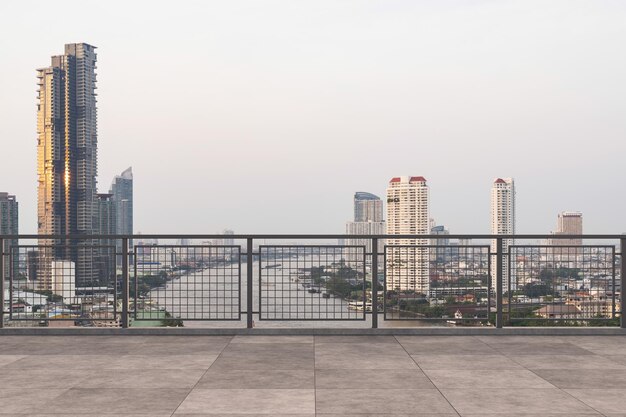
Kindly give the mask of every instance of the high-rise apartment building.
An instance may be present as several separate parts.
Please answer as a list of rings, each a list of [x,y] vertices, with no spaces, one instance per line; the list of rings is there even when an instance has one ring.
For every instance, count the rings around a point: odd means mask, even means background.
[[[19,232],[18,222],[19,218],[18,211],[18,203],[15,196],[4,192],[0,192],[0,235],[17,235]],[[18,239],[11,239],[4,242],[4,246],[5,253],[11,254],[11,256],[4,258],[9,260],[4,266],[4,276],[7,281],[11,275],[16,279],[19,266],[19,253],[17,247],[18,243]],[[2,249],[0,246],[0,253]]]
[[[379,222],[383,221],[382,200],[377,196],[373,194],[365,192],[356,192],[354,196],[354,222]]]
[[[37,126],[38,144],[38,234],[59,235],[93,235],[97,228],[96,178],[97,174],[97,132],[96,83],[96,48],[85,43],[65,44],[65,54],[52,57],[51,66],[37,70],[38,84]],[[94,269],[91,242],[61,239],[57,240],[41,239],[40,264],[38,269],[40,289],[51,289],[51,261],[66,260],[76,263],[76,286],[90,285],[98,274]]]
[[[132,167],[129,167],[118,176],[115,176],[109,192],[115,213],[115,225],[114,234],[123,235],[129,235],[133,234],[133,178]],[[122,253],[122,241],[118,239],[116,242],[116,247],[117,253]],[[121,257],[117,257],[117,265],[121,266],[122,261]],[[132,247],[133,243],[131,239],[128,244]]]
[[[424,177],[419,176],[407,177],[409,176],[392,178],[387,189],[387,234],[429,235],[429,191]],[[386,244],[391,245],[403,246],[398,248],[389,247],[387,251],[387,258],[386,267],[387,277],[386,282],[387,290],[412,291],[428,295],[430,287],[429,270],[429,251],[427,247],[421,247],[429,244],[429,239],[417,239],[406,238],[389,240]]]
[[[373,194],[365,192],[356,192],[354,196],[354,220],[346,223],[346,234],[351,235],[380,235],[385,234],[385,223],[383,219],[382,200],[377,196]],[[349,246],[365,246],[365,253],[372,253],[372,239],[346,239],[344,243]],[[348,249],[347,258],[349,262],[359,262],[357,258],[359,254],[355,251]],[[382,254],[385,242],[382,238],[378,242],[378,252]],[[371,258],[367,256],[368,264]]]
[[[511,178],[498,178],[494,180],[491,190],[491,233],[497,235],[511,235],[515,234],[515,191],[514,180]],[[502,268],[503,278],[503,292],[509,291],[509,281],[511,282],[510,289],[515,291],[516,285],[513,275],[509,280],[509,257],[504,255]],[[514,239],[503,239],[503,253],[509,253],[509,247],[514,244]],[[496,263],[492,261],[492,287],[496,288]],[[491,245],[491,250],[494,254],[497,249],[497,240],[493,239]],[[511,259],[512,263],[515,260]]]

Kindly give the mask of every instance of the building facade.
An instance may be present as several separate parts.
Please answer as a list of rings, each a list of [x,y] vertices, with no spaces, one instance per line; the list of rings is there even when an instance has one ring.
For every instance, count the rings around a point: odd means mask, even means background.
[[[114,178],[109,192],[115,213],[115,223],[114,234],[123,235],[129,235],[133,234],[133,178],[132,167],[130,167]],[[118,239],[115,244],[117,253],[122,253],[122,241]],[[122,260],[121,256],[117,256],[117,266],[121,268]],[[130,247],[134,246],[131,239],[129,242]]]
[[[383,215],[382,200],[376,195],[366,192],[356,192],[354,196],[354,222],[383,222]]]
[[[97,224],[96,178],[97,174],[97,128],[96,85],[96,48],[85,43],[65,44],[65,54],[52,57],[51,66],[37,70],[38,84],[37,126],[38,144],[38,233],[46,235],[91,235],[96,232]],[[38,270],[39,289],[51,289],[52,261],[67,260],[76,263],[76,286],[90,285],[99,272],[94,270],[91,242],[65,239],[54,240],[40,239],[40,264]]]
[[[515,200],[516,196],[514,182],[513,178],[498,178],[493,181],[491,192],[491,234],[502,234],[511,235],[515,234]],[[509,257],[504,255],[502,268],[503,280],[503,291],[515,290],[516,286],[514,274],[509,278]],[[497,272],[496,263],[494,260],[491,265],[492,283],[492,287],[496,288],[496,280]],[[505,254],[509,252],[509,247],[514,244],[514,239],[504,239],[502,249]],[[497,249],[497,240],[493,239],[491,243],[491,249],[492,253],[496,253]]]
[[[19,232],[18,219],[19,221],[19,207],[15,196],[4,192],[0,192],[0,235],[17,235]],[[17,279],[17,274],[19,270],[19,252],[17,247],[18,243],[18,239],[11,239],[4,242],[4,252],[11,255],[5,259],[9,260],[4,266],[4,276],[7,281],[11,276]],[[3,248],[0,248],[1,253]]]
[[[388,235],[398,235],[402,234],[415,235],[420,234],[429,235],[429,190],[424,177],[418,176],[395,177],[390,180],[387,190],[387,219],[386,226]],[[386,245],[401,246],[397,248],[387,247],[386,271],[387,275],[386,282],[387,290],[421,293],[428,296],[430,287],[429,266],[429,249],[425,246],[429,244],[429,239],[405,239],[389,239]]]
[[[356,192],[354,196],[354,216],[353,221],[347,222],[345,232],[349,235],[381,235],[386,233],[385,228],[385,223],[383,219],[382,200],[377,196],[373,194],[365,192]],[[372,243],[371,239],[345,239],[344,244],[348,246],[365,246],[365,253],[372,253]],[[350,262],[357,262],[361,261],[359,253],[351,249],[347,249],[346,259]],[[381,238],[378,243],[378,252],[382,254],[385,242]],[[366,257],[368,266],[371,263],[371,257]]]
[[[582,235],[583,231],[583,216],[581,212],[573,212],[565,211],[558,214],[557,221],[557,228],[553,235]],[[552,239],[552,245],[571,246],[582,246],[582,238],[575,238],[573,239]]]

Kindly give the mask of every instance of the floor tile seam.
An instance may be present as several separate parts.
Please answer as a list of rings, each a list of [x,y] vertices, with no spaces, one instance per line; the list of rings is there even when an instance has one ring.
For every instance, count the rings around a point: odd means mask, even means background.
[[[174,416],[174,415],[183,403],[189,396],[208,372],[211,368],[217,361],[222,353],[231,343],[234,337],[235,336],[231,336],[228,342],[224,346],[209,366],[196,382],[193,387],[189,389],[189,390],[182,400],[178,404],[170,415],[170,417]]]
[[[426,377],[439,393],[445,400],[458,416],[461,416],[460,412],[454,407],[450,401],[443,393],[434,383],[431,379],[424,371],[417,362],[408,352],[404,346],[400,343],[395,335],[394,334],[394,338],[396,341],[403,349],[406,353],[420,370]]]
[[[542,377],[533,370],[525,367],[521,364],[513,359],[514,358],[509,357],[509,361],[510,360],[516,363],[535,375],[548,383],[554,387],[568,396],[574,399],[578,402],[588,407],[599,414],[599,415],[603,416],[605,415],[595,408],[580,399],[577,398],[568,392],[566,390],[559,387]]]

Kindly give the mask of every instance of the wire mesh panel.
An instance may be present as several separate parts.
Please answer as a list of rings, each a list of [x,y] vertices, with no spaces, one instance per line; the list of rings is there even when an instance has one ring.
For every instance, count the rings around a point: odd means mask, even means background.
[[[366,311],[371,309],[371,300],[366,297],[365,264],[365,247],[336,245],[320,246],[260,246],[259,283],[260,320],[364,320]]]
[[[135,276],[129,292],[134,303],[131,307],[135,320],[161,320],[170,325],[181,325],[180,320],[240,320],[241,312],[240,298],[241,288],[241,246],[225,245],[135,245]]]
[[[589,325],[599,321],[608,321],[616,318],[616,312],[621,311],[616,284],[616,261],[615,246],[601,246],[579,245],[565,246],[543,245],[519,245],[510,247],[511,260],[509,270],[510,289],[505,295],[506,304],[503,311],[514,325],[536,325],[541,322],[552,322],[550,324]]]
[[[488,320],[492,296],[490,276],[490,246],[412,245],[386,245],[384,251],[384,319],[389,320],[444,320],[453,325],[469,325]]]
[[[72,245],[18,245],[10,247],[9,289],[9,319],[15,321],[22,320],[39,321],[41,325],[47,326],[54,322],[74,322],[62,324],[62,326],[119,326],[115,261],[115,246],[82,244],[78,246]]]

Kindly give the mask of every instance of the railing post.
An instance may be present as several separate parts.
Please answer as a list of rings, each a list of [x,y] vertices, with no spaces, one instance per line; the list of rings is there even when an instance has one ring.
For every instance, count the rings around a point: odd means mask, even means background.
[[[624,237],[619,240],[620,264],[620,294],[621,294],[619,303],[620,309],[620,313],[619,322],[621,329],[626,329],[626,319],[624,316],[624,290],[626,282],[626,237]],[[613,286],[613,294],[615,294],[615,286]]]
[[[129,265],[128,238],[123,238],[122,241],[122,328],[129,328],[129,304],[130,300],[129,287]]]
[[[497,238],[496,241],[496,328],[502,328],[503,326],[503,257],[503,238]]]
[[[247,238],[247,255],[246,259],[247,275],[247,305],[246,309],[247,317],[247,328],[253,328],[253,238]]]
[[[372,242],[372,256],[371,273],[372,277],[371,292],[372,303],[371,301],[372,311],[372,328],[378,328],[378,262],[378,239],[373,237]]]
[[[4,239],[0,237],[0,328],[3,328],[4,324],[4,313],[5,315],[4,306],[4,286],[5,282],[4,269]]]

